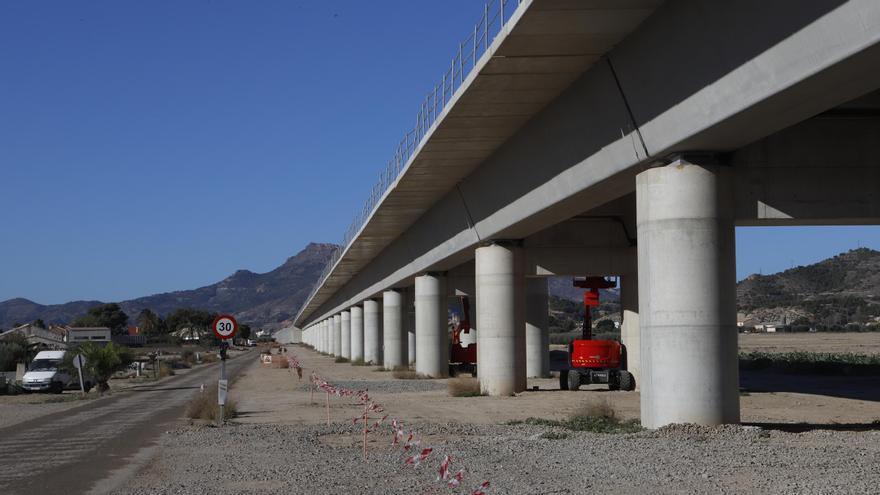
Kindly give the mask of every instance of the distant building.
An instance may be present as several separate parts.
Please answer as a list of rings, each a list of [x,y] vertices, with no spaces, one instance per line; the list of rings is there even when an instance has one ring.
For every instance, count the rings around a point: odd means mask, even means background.
[[[128,328],[127,326],[126,334],[130,336],[138,336],[142,335],[140,327],[136,326],[129,326]]]
[[[57,332],[35,326],[32,324],[27,324],[16,327],[0,334],[0,340],[11,335],[16,334],[22,335],[27,339],[28,343],[42,349],[47,349],[58,350],[65,349],[66,345],[64,337]]]
[[[111,330],[106,327],[67,327],[67,344],[80,344],[88,342],[104,345],[112,341],[111,336]]]

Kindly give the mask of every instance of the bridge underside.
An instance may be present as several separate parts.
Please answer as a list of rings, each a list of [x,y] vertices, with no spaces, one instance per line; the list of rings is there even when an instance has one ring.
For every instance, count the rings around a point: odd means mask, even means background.
[[[413,329],[414,345],[397,347],[397,360],[435,363],[428,374],[443,376],[436,355],[446,346],[436,327],[450,295],[471,295],[476,317],[481,385],[486,393],[502,395],[524,390],[526,377],[547,374],[546,276],[566,275],[620,275],[623,312],[622,340],[629,350],[629,366],[642,393],[642,423],[650,428],[673,422],[728,423],[740,420],[737,386],[734,226],[880,224],[880,155],[876,145],[880,130],[880,5],[861,2],[796,3],[723,2],[706,9],[704,2],[681,0],[665,3],[493,150],[486,151],[425,209],[383,248],[299,316],[307,342],[320,344],[333,315],[364,305],[363,335],[367,346],[367,307],[385,306],[369,325],[382,328],[369,334],[383,342],[404,341]],[[432,345],[418,345],[422,334],[431,336]],[[744,24],[750,26],[747,40],[737,34]],[[414,287],[415,298],[399,297]]]

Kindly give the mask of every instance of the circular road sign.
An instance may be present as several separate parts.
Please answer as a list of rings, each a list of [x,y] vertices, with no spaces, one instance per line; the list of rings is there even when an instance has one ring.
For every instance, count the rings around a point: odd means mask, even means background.
[[[233,338],[238,329],[238,325],[234,317],[230,315],[218,315],[215,319],[212,326],[213,332],[219,339],[224,340]]]
[[[81,354],[77,354],[73,359],[73,364],[76,369],[82,369],[86,362],[85,357]]]

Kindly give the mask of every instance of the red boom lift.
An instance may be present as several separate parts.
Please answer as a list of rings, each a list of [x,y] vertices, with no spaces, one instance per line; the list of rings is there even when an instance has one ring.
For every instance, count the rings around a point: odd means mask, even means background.
[[[462,312],[460,321],[453,330],[450,352],[450,367],[449,372],[450,376],[455,376],[459,373],[464,372],[468,372],[475,376],[477,372],[477,355],[476,330],[472,329],[470,323],[470,310],[468,296],[459,296],[459,300]]]
[[[576,277],[573,281],[573,286],[587,289],[584,294],[584,304],[585,308],[582,339],[574,340],[569,346],[569,370],[560,371],[560,388],[564,390],[577,390],[580,385],[595,384],[608,384],[610,390],[634,390],[635,382],[632,374],[626,371],[626,351],[624,346],[613,340],[592,340],[592,308],[599,305],[599,289],[613,288],[617,281],[599,277]]]

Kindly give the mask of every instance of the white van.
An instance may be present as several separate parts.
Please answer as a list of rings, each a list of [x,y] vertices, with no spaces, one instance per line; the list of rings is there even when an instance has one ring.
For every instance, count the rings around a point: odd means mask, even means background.
[[[22,388],[31,392],[45,392],[60,393],[65,389],[79,389],[79,375],[69,373],[61,367],[66,351],[41,351],[35,357],[22,379]],[[84,374],[82,378],[86,392],[91,389],[93,380]]]

